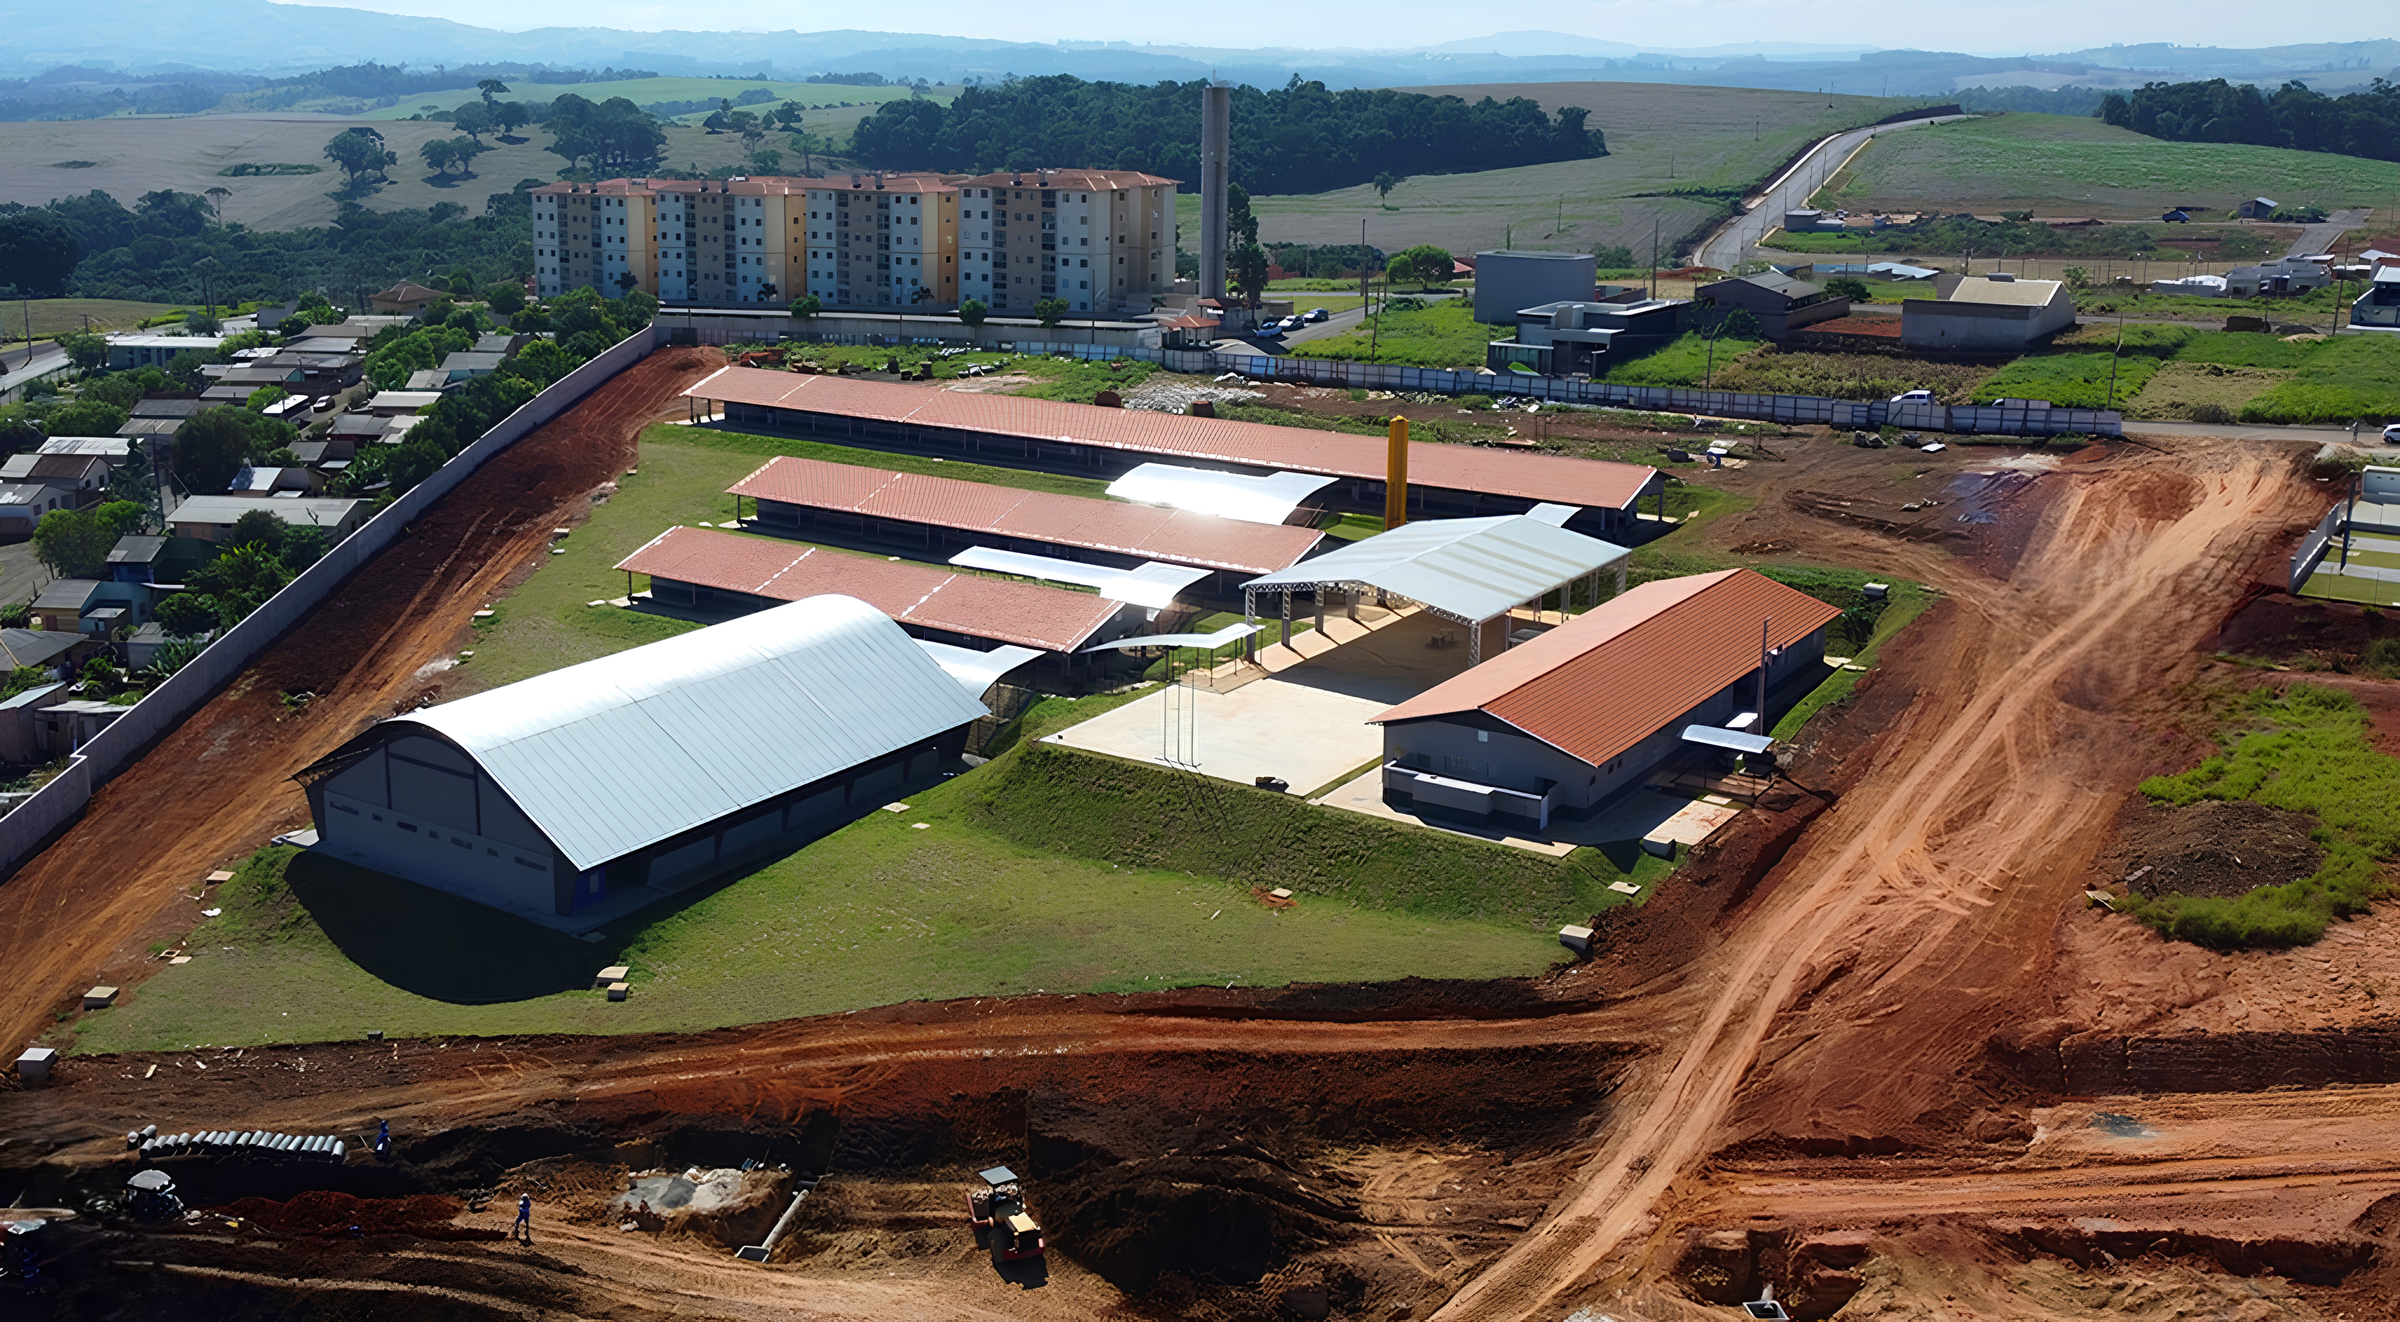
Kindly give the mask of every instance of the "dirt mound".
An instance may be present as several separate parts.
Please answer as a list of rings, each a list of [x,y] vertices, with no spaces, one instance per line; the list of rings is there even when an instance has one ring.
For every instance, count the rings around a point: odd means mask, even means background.
[[[341,1192],[320,1190],[304,1193],[284,1202],[254,1197],[241,1199],[219,1210],[273,1235],[324,1237],[405,1234],[420,1238],[450,1240],[497,1240],[502,1232],[452,1224],[464,1208],[458,1200],[433,1194],[383,1199],[361,1198]]]
[[[2180,808],[2153,803],[2137,795],[2121,810],[2110,849],[2097,861],[2096,874],[2103,882],[2123,881],[2147,898],[2178,894],[2201,896],[2238,896],[2262,885],[2279,885],[2314,874],[2322,863],[2323,851],[2310,837],[2317,824],[2315,817],[2246,801],[2207,801]]]

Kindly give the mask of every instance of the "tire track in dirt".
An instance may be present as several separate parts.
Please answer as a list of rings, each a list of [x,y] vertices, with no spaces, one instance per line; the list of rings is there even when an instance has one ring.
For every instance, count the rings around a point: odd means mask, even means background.
[[[0,1012],[0,1042],[31,1041],[81,989],[101,979],[130,985],[156,966],[140,948],[148,940],[179,935],[197,917],[174,906],[206,871],[305,821],[305,803],[289,776],[417,692],[416,670],[447,652],[474,610],[535,561],[555,526],[572,526],[588,513],[587,493],[624,470],[643,424],[672,414],[674,401],[716,355],[666,348],[619,374],[563,414],[486,463],[208,702],[93,798],[80,820],[0,886],[0,967],[10,970],[12,996]],[[285,708],[282,693],[315,695],[297,711]]]
[[[1995,987],[1924,977],[1930,966],[2011,965],[2028,919],[2053,912],[2073,874],[2029,869],[2114,808],[2112,748],[2058,713],[2083,711],[2060,686],[2077,666],[2126,679],[2187,653],[2211,624],[2217,576],[2249,566],[2261,537],[2280,530],[2295,505],[2292,487],[2273,458],[2221,456],[2182,510],[2126,496],[2155,468],[2171,483],[2182,466],[2211,466],[2204,454],[2173,464],[2132,462],[2051,479],[2068,485],[2007,585],[1950,573],[1944,585],[1975,618],[1986,655],[1950,689],[1919,700],[1887,748],[1885,765],[1820,821],[1784,867],[1791,877],[1714,957],[1716,997],[1674,1060],[1548,1220],[1435,1315],[1464,1322],[1533,1315],[1589,1283],[1619,1255],[1663,1240],[1663,1209],[1697,1165],[1723,1144],[1745,1085],[1799,1087],[1804,1099],[1785,1108],[1810,1122],[1830,1113],[1873,1135],[1900,1118],[1879,1089],[1912,1098],[1911,1084],[1950,1079],[1960,1047],[1957,1020],[1994,1014]],[[1858,994],[1798,1013],[1762,1073],[1761,1058],[1796,995],[1841,976],[1841,956],[1882,959]],[[2011,762],[2045,768],[2032,782],[2007,774]],[[1862,1026],[1856,1018],[1877,997],[1893,1002]],[[2030,924],[2046,942],[2048,922]]]

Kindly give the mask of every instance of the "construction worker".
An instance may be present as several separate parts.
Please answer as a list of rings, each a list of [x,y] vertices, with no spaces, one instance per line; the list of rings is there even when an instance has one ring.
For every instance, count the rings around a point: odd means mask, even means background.
[[[388,1159],[391,1145],[389,1120],[381,1120],[374,1144],[374,1151],[378,1159]]]
[[[532,1202],[529,1194],[521,1194],[515,1222],[512,1228],[512,1234],[523,1242],[530,1244],[530,1225]]]

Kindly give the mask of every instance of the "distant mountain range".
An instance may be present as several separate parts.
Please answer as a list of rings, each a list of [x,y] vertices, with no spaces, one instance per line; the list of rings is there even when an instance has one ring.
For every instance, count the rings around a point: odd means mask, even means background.
[[[2400,42],[2390,40],[2236,49],[2139,45],[2010,58],[1797,43],[1753,43],[1697,49],[1664,49],[1541,31],[1508,32],[1404,50],[1149,46],[1111,42],[1016,43],[918,33],[637,31],[553,27],[508,33],[430,18],[249,0],[124,0],[99,15],[0,0],[0,76],[24,78],[66,65],[130,74],[188,72],[283,74],[367,62],[414,67],[517,61],[559,68],[641,68],[669,74],[766,74],[788,78],[814,73],[863,71],[942,82],[1065,73],[1092,79],[1147,81],[1217,76],[1267,86],[1297,75],[1337,87],[1593,80],[1666,82],[1911,96],[1948,96],[1965,87],[2135,86],[2153,79],[2227,78],[2268,83],[2296,76],[2325,91],[2358,85],[2400,66]]]

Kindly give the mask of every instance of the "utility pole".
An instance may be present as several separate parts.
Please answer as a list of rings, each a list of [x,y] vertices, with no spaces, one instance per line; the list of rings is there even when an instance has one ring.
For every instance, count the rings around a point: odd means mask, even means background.
[[[2121,358],[2125,314],[2121,309],[2118,315],[2119,324],[2118,329],[2119,333],[2112,351],[2112,365],[2110,383],[2105,408],[2114,409],[2114,393],[2118,378],[2118,365]]]
[[[1650,296],[1653,300],[1657,298],[1660,234],[1660,220],[1654,213],[1654,231],[1653,250],[1651,267]]]

